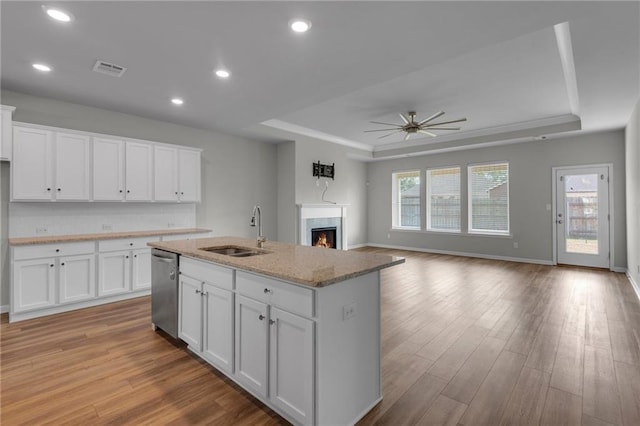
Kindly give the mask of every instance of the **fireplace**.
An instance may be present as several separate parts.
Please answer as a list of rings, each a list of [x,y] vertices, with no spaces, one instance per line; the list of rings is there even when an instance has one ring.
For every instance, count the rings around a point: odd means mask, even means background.
[[[325,238],[332,249],[347,250],[346,213],[347,205],[325,204],[299,204],[297,239],[298,244],[308,246],[316,246],[319,238],[324,245]],[[321,233],[325,234],[321,238]]]
[[[322,247],[327,248],[336,249],[337,238],[337,227],[324,227],[322,228],[315,228],[311,229],[311,238],[312,246],[317,247]]]

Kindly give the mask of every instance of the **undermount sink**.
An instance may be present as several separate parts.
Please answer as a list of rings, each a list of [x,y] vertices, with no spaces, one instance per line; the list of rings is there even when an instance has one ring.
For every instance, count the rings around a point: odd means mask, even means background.
[[[199,249],[204,251],[235,257],[247,257],[271,253],[267,251],[244,247],[236,246],[214,246],[212,247],[203,248]]]

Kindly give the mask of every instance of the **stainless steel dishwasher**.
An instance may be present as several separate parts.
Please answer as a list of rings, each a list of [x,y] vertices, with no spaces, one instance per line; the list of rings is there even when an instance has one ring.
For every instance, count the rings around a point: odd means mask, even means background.
[[[159,328],[174,338],[178,338],[178,291],[179,257],[177,254],[153,248],[151,254],[151,267],[152,277],[151,298],[152,312],[152,324],[154,329]]]

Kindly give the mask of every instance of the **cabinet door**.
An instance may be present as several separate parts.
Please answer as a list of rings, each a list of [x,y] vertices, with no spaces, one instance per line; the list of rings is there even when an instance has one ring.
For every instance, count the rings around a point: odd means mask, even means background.
[[[154,201],[178,201],[178,155],[177,157],[178,150],[174,148],[163,146],[154,146]]]
[[[59,259],[59,302],[63,303],[91,299],[95,297],[96,290],[95,281],[95,254],[88,254],[68,257],[63,257]]]
[[[74,134],[56,133],[55,138],[55,198],[58,200],[73,200],[77,201],[82,200],[89,201],[90,175],[90,145],[88,136]]]
[[[12,174],[12,200],[51,200],[53,191],[52,154],[53,140],[51,131],[30,128],[14,127]]]
[[[124,200],[124,143],[122,140],[101,138],[93,138],[93,199],[97,201],[119,201]]]
[[[181,276],[179,284],[179,309],[178,332],[178,337],[188,344],[194,350],[200,352],[202,348],[202,283],[189,277]]]
[[[105,253],[99,254],[99,263],[98,268],[99,272],[98,287],[98,296],[105,296],[122,293],[130,291],[130,264],[131,264],[129,251]]]
[[[201,199],[201,155],[199,151],[183,150],[178,150],[179,164],[179,177],[178,181],[179,185],[179,197],[181,202],[199,202]]]
[[[151,201],[152,197],[152,145],[143,143],[131,142],[127,141],[125,149],[125,172],[126,192],[125,196],[126,200],[137,201]]]
[[[236,377],[239,382],[253,390],[259,395],[266,397],[268,392],[267,377],[268,359],[267,344],[268,328],[267,305],[249,298],[236,294],[235,329],[236,334],[235,347],[235,359]]]
[[[233,373],[233,313],[234,305],[232,292],[205,283],[203,286],[204,305],[203,356],[219,368],[229,373]]]
[[[309,424],[313,423],[314,355],[314,325],[312,321],[284,311],[270,307],[270,400],[278,407],[287,413],[301,424]]]
[[[147,289],[151,287],[151,249],[140,249],[132,252],[132,286],[134,291],[137,290]]]
[[[55,304],[55,258],[45,258],[45,259],[13,261],[12,311],[17,312],[51,306]]]

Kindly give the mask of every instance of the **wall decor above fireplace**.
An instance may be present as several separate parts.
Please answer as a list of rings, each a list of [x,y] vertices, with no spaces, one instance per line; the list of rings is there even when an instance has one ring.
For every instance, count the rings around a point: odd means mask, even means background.
[[[319,160],[317,163],[313,163],[313,176],[318,178],[323,177],[334,179],[335,175],[335,162],[330,165],[326,164],[321,164]]]

